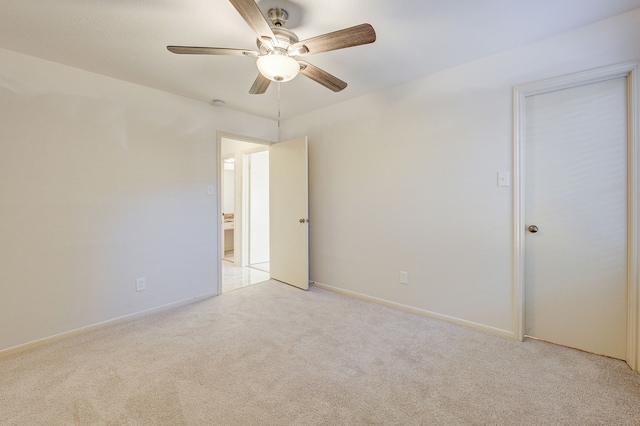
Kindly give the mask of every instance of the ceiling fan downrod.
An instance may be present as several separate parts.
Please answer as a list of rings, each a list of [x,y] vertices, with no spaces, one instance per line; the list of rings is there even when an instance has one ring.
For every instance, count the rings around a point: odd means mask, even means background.
[[[284,27],[284,26],[288,20],[288,13],[286,10],[279,8],[271,8],[268,12],[268,17],[272,22],[274,26],[279,27]]]

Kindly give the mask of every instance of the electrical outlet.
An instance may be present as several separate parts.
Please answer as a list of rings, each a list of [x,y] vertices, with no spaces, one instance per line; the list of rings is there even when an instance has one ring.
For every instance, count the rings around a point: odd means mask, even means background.
[[[136,290],[137,292],[146,290],[146,278],[140,278],[136,279]]]
[[[400,271],[400,283],[403,284],[408,284],[408,272],[404,271]]]

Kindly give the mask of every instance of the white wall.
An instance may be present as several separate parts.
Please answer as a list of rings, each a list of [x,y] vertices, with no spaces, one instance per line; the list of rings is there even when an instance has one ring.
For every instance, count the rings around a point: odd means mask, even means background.
[[[512,170],[512,89],[515,85],[616,63],[640,59],[640,14],[639,10],[513,50],[479,60],[335,106],[287,120],[282,123],[281,141],[301,135],[309,135],[311,280],[327,285],[469,322],[508,336],[512,331],[512,188],[497,187],[497,172]],[[409,271],[409,285],[398,284],[400,270]]]
[[[0,350],[141,311],[204,295],[217,293],[217,196],[207,196],[207,185],[216,183],[216,131],[230,132],[272,140],[278,136],[276,122],[236,112],[0,49],[0,222]],[[147,277],[147,291],[135,292],[135,279]]]

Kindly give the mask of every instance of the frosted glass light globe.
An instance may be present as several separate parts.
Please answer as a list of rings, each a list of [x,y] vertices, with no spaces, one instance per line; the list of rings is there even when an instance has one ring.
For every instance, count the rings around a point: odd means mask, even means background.
[[[256,63],[259,71],[262,75],[270,80],[278,82],[284,82],[289,81],[296,77],[300,70],[300,66],[296,60],[284,54],[275,52],[258,58]]]

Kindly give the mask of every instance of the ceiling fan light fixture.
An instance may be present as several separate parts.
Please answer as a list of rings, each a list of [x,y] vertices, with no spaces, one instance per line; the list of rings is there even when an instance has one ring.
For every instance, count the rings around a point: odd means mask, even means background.
[[[256,36],[257,50],[250,50],[231,48],[187,46],[167,46],[168,50],[175,54],[220,55],[251,57],[257,58],[256,63],[259,73],[249,91],[252,95],[265,93],[272,81],[285,82],[294,79],[299,73],[333,91],[338,92],[346,88],[347,83],[321,69],[302,60],[294,58],[372,43],[376,41],[376,33],[372,26],[366,23],[310,38],[301,41],[294,32],[284,27],[288,20],[288,11],[276,7],[268,10],[268,21],[255,0],[228,0],[254,32]]]
[[[256,63],[259,71],[263,76],[272,81],[279,82],[284,82],[289,81],[296,77],[300,70],[300,65],[295,59],[290,57],[283,53],[276,51],[258,58]]]

